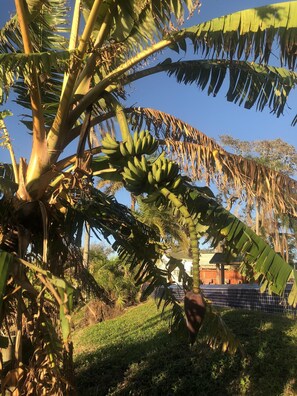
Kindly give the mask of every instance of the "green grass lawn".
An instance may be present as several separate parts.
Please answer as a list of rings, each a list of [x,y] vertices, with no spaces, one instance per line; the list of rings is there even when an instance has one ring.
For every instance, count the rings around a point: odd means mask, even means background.
[[[78,395],[186,395],[233,396],[246,395],[281,396],[297,395],[297,323],[294,319],[259,312],[227,309],[222,312],[224,319],[240,340],[245,350],[245,357],[239,353],[232,355],[212,350],[201,341],[192,348],[187,347],[184,339],[168,333],[168,323],[161,319],[153,301],[149,301],[136,307],[131,308],[121,316],[114,319],[78,330],[74,334],[75,361],[78,390]]]

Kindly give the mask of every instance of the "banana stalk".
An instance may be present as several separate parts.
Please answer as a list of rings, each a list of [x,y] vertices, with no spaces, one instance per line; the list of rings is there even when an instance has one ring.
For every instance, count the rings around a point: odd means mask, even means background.
[[[4,120],[3,120],[0,115],[0,129],[4,130],[3,131],[4,138],[6,147],[9,151],[10,156],[12,164],[14,175],[14,180],[17,184],[19,183],[18,166],[16,160],[14,151],[13,147],[11,143],[10,136],[5,124]]]
[[[81,73],[75,86],[75,91],[76,95],[85,95],[90,87],[90,83],[96,64],[96,50],[88,59],[85,66]],[[94,44],[94,50],[98,49],[103,43],[105,37],[108,31],[109,26],[112,18],[112,12],[110,9],[105,16],[104,20],[99,30],[96,40]]]
[[[25,82],[29,88],[33,122],[33,144],[32,151],[26,176],[26,183],[30,183],[43,173],[43,170],[47,168],[48,164],[48,151],[46,141],[46,133],[43,114],[39,84],[39,79],[35,68],[33,65],[30,79],[25,77]],[[27,14],[23,1],[15,0],[16,9],[24,48],[24,53],[30,56],[33,52],[32,44],[30,38]]]
[[[94,0],[93,5],[78,45],[73,59],[71,73],[68,74],[67,79],[64,85],[63,94],[61,99],[59,105],[55,119],[47,137],[47,142],[50,152],[50,163],[54,163],[59,156],[63,147],[63,142],[65,137],[64,128],[67,130],[66,124],[67,122],[68,113],[71,107],[71,102],[78,71],[82,65],[82,61],[88,47],[89,40],[93,31],[97,17],[101,6],[104,0]]]
[[[105,97],[109,102],[110,102],[114,109],[117,120],[118,121],[122,137],[123,142],[127,141],[131,141],[131,144],[133,144],[132,136],[131,136],[126,116],[124,110],[122,106],[118,100],[116,100],[114,96],[106,92]]]
[[[77,45],[78,35],[79,33],[80,15],[81,0],[76,0],[75,3],[73,15],[71,31],[69,41],[69,48],[68,46],[69,51],[71,51],[75,49]],[[61,94],[61,98],[62,98],[67,82],[69,74],[68,72],[65,72]]]
[[[183,216],[188,226],[190,237],[190,242],[193,264],[193,292],[197,294],[200,292],[199,267],[199,259],[200,253],[199,255],[198,240],[195,225],[189,212],[186,206],[178,199],[176,195],[167,189],[168,188],[162,187],[160,191],[164,197],[170,201],[179,211]]]
[[[159,190],[165,198],[171,201],[171,202],[179,211],[184,217],[189,229],[191,250],[193,263],[193,290],[186,293],[184,300],[184,304],[186,319],[186,323],[189,335],[190,343],[194,344],[206,312],[206,304],[202,294],[200,292],[199,267],[199,255],[198,240],[194,222],[187,208],[177,197],[177,196],[164,187]]]

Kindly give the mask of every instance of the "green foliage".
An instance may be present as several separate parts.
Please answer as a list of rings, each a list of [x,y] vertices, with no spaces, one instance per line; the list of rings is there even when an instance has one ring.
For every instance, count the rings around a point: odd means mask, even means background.
[[[211,395],[216,394],[230,396],[236,395],[275,396],[291,396],[297,392],[296,378],[297,356],[296,350],[297,342],[297,322],[287,317],[266,314],[258,312],[224,309],[221,313],[228,326],[237,334],[244,349],[243,355],[239,352],[234,355],[225,354],[217,350],[213,350],[205,345],[203,337],[192,349],[185,345],[185,339],[168,334],[166,321],[162,321],[153,301],[128,310],[123,316],[80,330],[74,334],[74,343],[76,351],[76,368],[81,395],[122,395],[133,394],[142,395],[151,394],[184,395]]]
[[[202,90],[207,90],[208,95],[216,96],[221,89],[224,81],[226,81],[229,73],[229,85],[226,96],[227,100],[242,105],[248,109],[255,106],[257,110],[261,111],[267,106],[279,117],[283,112],[286,105],[287,97],[292,89],[296,86],[297,74],[284,68],[280,68],[247,62],[238,61],[212,60],[197,60],[173,62],[166,65],[162,65],[162,70],[168,70],[168,76],[175,76],[179,83],[190,84],[194,83]],[[152,71],[158,69],[152,68]]]
[[[110,300],[114,302],[118,306],[122,307],[126,305],[132,304],[138,301],[140,287],[136,286],[136,282],[134,279],[133,271],[131,272],[127,263],[123,262],[116,256],[114,254],[111,256],[113,250],[100,245],[92,247],[90,254],[90,272],[98,284],[106,293]]]
[[[8,276],[12,269],[11,267],[12,261],[12,256],[6,252],[1,250],[0,251],[0,324],[2,321],[3,316],[2,312],[3,298],[5,294],[6,284]]]
[[[138,208],[135,214],[136,218],[142,222],[157,230],[160,237],[167,244],[173,249],[178,245],[181,250],[189,250],[189,243],[188,234],[184,226],[180,224],[180,220],[178,213],[170,208],[162,206],[160,207],[156,206],[155,202],[147,203],[145,198],[141,198],[137,200]]]
[[[247,268],[254,277],[260,280],[262,291],[267,290],[282,295],[290,278],[293,280],[293,287],[290,293],[290,301],[296,301],[296,280],[293,276],[293,267],[284,261],[284,259],[278,254],[261,238],[257,235],[248,227],[238,219],[234,215],[227,211],[213,199],[202,192],[199,188],[193,189],[190,188],[186,201],[190,212],[197,218],[199,223],[208,227],[207,234],[214,237],[214,245],[224,238],[227,242],[227,245],[232,252],[242,255]]]
[[[274,39],[278,40],[280,45],[279,49],[281,62],[288,64],[290,68],[294,68],[295,63],[294,46],[295,22],[294,17],[297,6],[295,2],[285,2],[241,11],[235,13],[210,20],[190,29],[193,33],[194,40],[197,49],[201,49],[207,56],[213,50],[213,56],[220,56],[227,55],[232,59],[235,55],[239,60],[242,56],[246,61],[250,55],[256,60],[260,58],[267,63],[271,55],[271,47]],[[269,35],[266,35],[266,29],[269,29]]]
[[[150,0],[144,3],[140,1],[128,0],[119,0],[116,7],[113,8],[111,27],[108,38],[109,40],[122,42],[128,50],[143,49],[153,41],[161,38],[161,31],[170,29],[170,23],[178,23],[184,18],[188,10],[188,14],[192,13],[198,5],[197,1],[189,0],[184,0],[180,1],[172,0],[166,0],[162,1]],[[110,2],[106,2],[101,8],[96,21],[96,27],[95,32],[100,27],[106,15],[107,11],[110,7]],[[83,1],[84,7],[84,17],[88,16],[91,8],[92,2],[88,0]],[[118,54],[122,61],[125,54],[123,52]]]

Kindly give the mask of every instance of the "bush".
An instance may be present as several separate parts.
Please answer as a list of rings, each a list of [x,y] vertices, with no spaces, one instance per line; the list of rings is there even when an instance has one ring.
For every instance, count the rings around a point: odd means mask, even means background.
[[[94,277],[99,286],[103,288],[114,305],[119,308],[123,308],[124,306],[131,305],[139,301],[140,295],[140,288],[135,284],[133,272],[129,271],[129,266],[121,261],[118,257],[113,254],[111,249],[100,245],[92,247],[90,254],[90,272]]]

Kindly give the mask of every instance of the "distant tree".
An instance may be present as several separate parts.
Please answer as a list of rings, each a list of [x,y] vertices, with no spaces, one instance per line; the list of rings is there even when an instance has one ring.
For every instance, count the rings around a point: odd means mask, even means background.
[[[256,195],[253,203],[248,201],[245,209],[246,219],[250,222],[254,222],[256,233],[265,236],[267,240],[273,244],[275,250],[281,253],[288,262],[294,262],[296,259],[297,237],[297,221],[295,217],[289,214],[284,214],[278,211],[274,208],[268,211],[262,197]],[[296,176],[297,168],[297,153],[296,148],[279,138],[272,140],[262,140],[246,141],[234,138],[229,135],[221,135],[220,139],[223,146],[231,148],[234,153],[243,157],[248,158],[288,176]],[[253,211],[255,213],[255,217],[252,221]]]
[[[297,153],[296,148],[279,138],[272,140],[256,140],[248,141],[237,139],[229,135],[220,135],[220,141],[224,147],[229,147],[233,150],[235,154],[240,155],[246,158],[252,159],[259,163],[267,166],[270,168],[283,173],[289,176],[295,176],[297,172]]]

